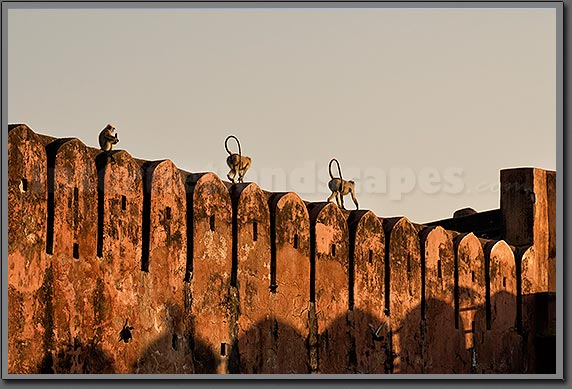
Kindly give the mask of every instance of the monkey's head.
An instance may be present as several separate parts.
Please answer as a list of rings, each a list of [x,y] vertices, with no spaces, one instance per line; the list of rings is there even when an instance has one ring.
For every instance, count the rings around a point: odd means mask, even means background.
[[[114,136],[115,138],[116,139],[111,142],[114,144],[118,143],[119,139],[118,138],[117,133],[114,133],[116,129],[113,125],[109,124],[105,127],[104,131],[108,131],[107,132],[110,136]]]

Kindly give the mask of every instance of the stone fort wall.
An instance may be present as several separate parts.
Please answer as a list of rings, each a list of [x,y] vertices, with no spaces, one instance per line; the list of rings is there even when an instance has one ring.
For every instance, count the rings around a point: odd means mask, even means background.
[[[501,209],[419,225],[405,218],[382,218],[369,211],[344,211],[332,203],[308,203],[294,193],[269,193],[254,183],[230,185],[212,173],[191,173],[178,169],[170,160],[154,161],[137,160],[124,150],[112,151],[113,160],[77,139],[59,139],[37,134],[25,125],[9,125],[8,140],[9,245],[8,250],[8,349],[9,373],[303,373],[555,373],[555,172],[532,168],[501,170]],[[132,326],[130,342],[122,341],[121,331]]]

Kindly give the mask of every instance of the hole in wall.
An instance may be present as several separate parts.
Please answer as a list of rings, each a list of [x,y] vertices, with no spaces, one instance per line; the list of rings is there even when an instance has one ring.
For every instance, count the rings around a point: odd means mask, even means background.
[[[175,334],[173,334],[172,337],[172,346],[173,350],[178,350],[178,336]]]
[[[210,229],[211,231],[215,231],[215,216],[213,215],[211,215],[209,219]]]
[[[336,255],[336,245],[334,244],[332,244],[331,249],[331,255],[334,256]]]
[[[78,243],[74,243],[73,246],[73,258],[78,259],[79,259],[79,245]]]
[[[293,245],[294,249],[298,249],[299,243],[299,238],[298,234],[295,234],[294,237]]]
[[[23,178],[20,181],[19,188],[22,193],[27,192],[28,190],[28,183],[27,179]]]
[[[170,207],[166,207],[165,211],[166,215],[166,219],[169,220],[171,219],[171,209]]]
[[[121,208],[122,210],[126,210],[126,196],[122,196],[121,199]]]
[[[257,226],[257,222],[255,220],[253,223],[253,241],[257,241],[258,230]]]

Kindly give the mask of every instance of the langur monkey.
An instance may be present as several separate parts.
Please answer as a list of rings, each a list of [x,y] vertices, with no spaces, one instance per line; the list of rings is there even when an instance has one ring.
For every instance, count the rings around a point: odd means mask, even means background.
[[[116,132],[114,135],[115,128],[110,123],[99,133],[99,143],[102,150],[107,152],[112,150],[113,145],[118,144],[119,140]]]
[[[238,182],[242,184],[245,173],[246,173],[250,167],[251,163],[251,158],[247,156],[242,156],[241,152],[241,148],[239,140],[233,135],[229,135],[225,141],[225,148],[229,155],[226,160],[227,164],[230,169],[229,173],[227,174],[227,178],[232,181],[233,184],[236,183],[235,179],[238,174]],[[237,141],[238,147],[238,153],[233,153],[229,150],[228,145],[228,140],[232,138]]]
[[[329,164],[329,172],[331,179],[328,184],[329,189],[333,192],[328,198],[326,202],[330,202],[334,196],[339,207],[345,209],[343,201],[343,196],[350,194],[355,205],[357,210],[359,207],[358,202],[355,196],[355,185],[354,181],[350,180],[348,181],[343,179],[339,162],[335,159],[332,159]],[[338,167],[339,178],[334,178],[332,172],[332,163],[335,161]]]

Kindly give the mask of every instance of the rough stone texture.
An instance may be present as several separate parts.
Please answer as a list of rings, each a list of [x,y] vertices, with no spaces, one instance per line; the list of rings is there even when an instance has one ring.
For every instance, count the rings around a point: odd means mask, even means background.
[[[424,373],[433,374],[451,374],[470,373],[470,359],[465,350],[464,332],[455,328],[455,313],[454,309],[455,285],[455,271],[453,238],[455,234],[438,226],[425,229],[421,235],[421,245],[425,266],[425,301],[424,322],[425,328],[423,340]]]
[[[97,320],[93,301],[97,288],[97,279],[101,277],[99,262],[96,256],[97,231],[97,170],[93,156],[87,147],[77,139],[57,140],[48,144],[48,183],[50,192],[54,194],[49,197],[48,206],[53,209],[53,218],[48,217],[48,240],[51,246],[53,271],[53,298],[54,320],[54,338],[55,348],[53,368],[54,372],[87,373],[91,371],[106,368],[73,356],[89,352],[99,340],[96,330]]]
[[[547,216],[548,232],[548,279],[548,292],[556,292],[556,219],[557,221],[556,209],[557,205],[556,200],[556,171],[546,171],[547,208],[548,208]]]
[[[232,185],[230,195],[235,197],[236,204],[237,236],[237,283],[240,305],[240,314],[238,318],[238,347],[240,355],[240,373],[264,373],[271,372],[276,369],[276,351],[272,346],[272,329],[270,317],[270,265],[271,259],[270,236],[270,214],[266,196],[255,183]]]
[[[520,361],[521,357],[521,340],[516,328],[516,306],[517,302],[516,271],[516,266],[512,249],[503,241],[493,241],[486,244],[484,249],[490,288],[490,311],[486,311],[487,330],[483,333],[477,333],[475,339],[475,346],[478,359],[478,373],[515,373],[521,371]],[[481,310],[478,321],[482,320],[483,313]]]
[[[146,347],[135,368],[136,373],[193,373],[193,365],[187,335],[188,331],[185,324],[184,308],[185,290],[184,280],[186,271],[187,246],[185,186],[181,173],[170,160],[143,163],[144,185],[142,267],[141,277],[143,294],[139,296],[141,327],[135,329],[147,339],[150,346]]]
[[[45,149],[34,132],[24,125],[9,127],[8,140],[8,307],[9,312],[8,323],[8,371],[12,374],[40,373],[42,360],[52,346],[53,338],[53,317],[49,314],[46,297],[51,294],[52,286],[51,278],[50,261],[46,254],[47,177]]]
[[[149,341],[142,330],[147,326],[145,315],[141,309],[141,300],[147,291],[143,288],[145,276],[141,270],[142,250],[142,228],[143,186],[141,168],[126,151],[112,151],[113,160],[108,161],[105,152],[98,155],[99,185],[99,209],[103,212],[99,216],[101,223],[99,233],[102,237],[100,263],[102,269],[103,277],[97,280],[99,286],[94,300],[95,314],[98,319],[96,331],[103,352],[110,357],[114,365],[114,371],[120,373],[132,372]],[[119,335],[126,322],[134,327],[133,337],[129,343],[119,342]]]
[[[385,237],[381,220],[372,211],[353,211],[348,222],[350,229],[350,256],[353,260],[353,312],[352,335],[355,351],[355,371],[359,373],[373,373],[378,374],[389,373],[388,356],[390,351],[389,336],[389,318],[385,312]],[[381,328],[375,337],[372,333],[370,325],[377,329]]]
[[[422,351],[421,320],[421,301],[422,289],[420,244],[418,236],[418,229],[406,218],[398,218],[394,219],[385,219],[384,224],[389,265],[389,312],[391,325],[393,358],[392,365],[392,372],[410,374],[421,373],[423,368]]]
[[[226,186],[213,172],[199,175],[191,175],[188,180],[190,201],[192,208],[191,218],[193,251],[192,256],[192,318],[194,325],[194,361],[196,373],[228,373],[228,352],[231,344],[230,333],[231,308],[230,295],[230,287],[232,267],[232,208],[231,199]]]
[[[555,266],[551,258],[555,258],[555,242],[551,247],[550,240],[550,234],[555,235],[555,220],[553,223],[554,227],[550,229],[551,215],[555,216],[555,186],[550,189],[546,188],[548,183],[555,185],[555,173],[547,175],[547,171],[533,168],[501,170],[501,207],[505,229],[504,238],[509,244],[516,246],[531,246],[535,248],[530,252],[528,265],[522,268],[523,288],[523,294],[553,291],[550,286],[555,286]],[[549,202],[549,193],[551,198]]]
[[[296,373],[301,374],[310,372],[310,368],[306,346],[306,341],[309,335],[308,317],[310,297],[310,224],[308,211],[304,203],[296,193],[287,193],[277,195],[269,201],[272,218],[272,227],[274,231],[275,281],[276,288],[271,299],[271,309],[274,320],[273,335],[273,345],[277,359],[272,373]]]
[[[35,134],[24,125],[9,126],[8,368],[10,373],[187,373],[268,372],[278,373],[419,372],[495,372],[555,373],[556,339],[555,289],[555,173],[536,169],[515,169],[502,173],[502,208],[456,219],[472,218],[474,223],[453,224],[466,228],[477,226],[474,235],[415,225],[403,218],[380,219],[368,211],[342,211],[333,203],[304,203],[297,195],[265,193],[254,184],[226,184],[213,174],[190,174],[177,169],[170,161],[136,161],[123,151],[105,153],[86,147],[77,139],[61,139]],[[390,315],[391,336],[381,327],[375,341],[371,328],[383,322],[384,307]],[[503,230],[502,216],[507,221],[505,242],[476,239]],[[126,319],[133,328],[130,343],[118,341]]]
[[[486,287],[485,278],[485,263],[483,249],[479,240],[473,233],[459,235],[454,242],[456,245],[456,258],[458,269],[458,305],[457,328],[465,332],[465,347],[471,358],[471,372],[475,373],[477,368],[476,363],[478,359],[474,345],[475,332],[481,337],[486,330],[486,323],[485,316],[478,313],[485,310]]]
[[[313,298],[315,302],[318,337],[318,372],[323,373],[350,373],[349,360],[350,342],[348,332],[347,314],[349,307],[349,237],[347,224],[344,215],[335,203],[312,203],[309,207],[310,220],[313,239],[313,259],[315,268],[314,275],[315,292]]]

